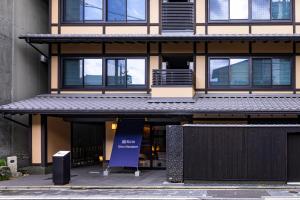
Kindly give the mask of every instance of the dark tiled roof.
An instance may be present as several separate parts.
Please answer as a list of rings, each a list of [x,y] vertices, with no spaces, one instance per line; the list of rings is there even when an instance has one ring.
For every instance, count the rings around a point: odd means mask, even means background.
[[[25,40],[30,43],[88,43],[111,42],[143,42],[178,41],[190,42],[197,41],[300,41],[300,34],[212,34],[208,35],[202,34],[190,35],[192,34],[179,33],[181,34],[169,34],[157,35],[135,34],[85,34],[28,34],[22,35],[18,38]]]
[[[33,98],[13,103],[6,105],[0,106],[0,112],[5,113],[18,113],[22,114],[26,113],[61,114],[176,114],[209,113],[253,113],[271,113],[286,114],[291,113],[296,114],[300,114],[300,95],[272,95],[268,96],[252,95],[198,95],[194,98],[152,98],[147,95],[73,95],[41,95]]]

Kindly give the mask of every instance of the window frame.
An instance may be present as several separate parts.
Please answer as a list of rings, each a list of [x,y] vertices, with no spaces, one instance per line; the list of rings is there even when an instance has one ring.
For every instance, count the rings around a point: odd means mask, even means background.
[[[103,3],[107,0],[102,0],[102,19],[100,20],[85,20],[85,8],[83,5],[83,10],[82,14],[83,16],[83,20],[81,21],[66,21],[65,18],[65,9],[66,5],[65,4],[65,0],[62,0],[60,6],[61,4],[61,9],[60,9],[62,14],[61,17],[61,23],[64,24],[85,24],[102,23],[104,20],[104,16],[105,18],[104,11],[105,11],[104,8],[105,3]],[[84,2],[86,1],[84,0],[83,0]]]
[[[272,19],[272,0],[270,0],[270,19],[266,20],[266,19],[259,20],[261,19],[252,19],[252,0],[248,0],[248,19],[230,19],[230,4],[231,0],[228,0],[228,19],[226,20],[211,20],[210,15],[211,0],[208,0],[207,11],[207,22],[210,24],[235,24],[247,24],[251,23],[256,24],[292,24],[294,21],[294,0],[290,0],[290,19],[279,19],[281,20],[276,19]]]
[[[207,81],[207,89],[218,90],[271,90],[291,90],[295,88],[295,63],[294,59],[295,59],[293,55],[282,55],[274,56],[256,55],[252,56],[247,55],[243,56],[222,56],[214,55],[210,56],[208,55],[207,71],[206,75]],[[248,59],[249,67],[249,84],[244,86],[230,86],[232,85],[225,86],[221,86],[211,85],[210,82],[210,60],[213,59],[244,59],[246,58]],[[289,59],[291,64],[291,70],[290,85],[273,85],[273,77],[271,77],[271,78],[272,85],[268,86],[265,85],[261,86],[255,86],[253,83],[253,59]],[[271,69],[271,76],[272,76],[272,67]],[[229,82],[230,80],[230,75],[229,77]],[[229,72],[230,74],[230,69]]]
[[[276,56],[271,57],[269,56],[265,57],[264,56],[260,57],[252,57],[251,60],[251,64],[253,59],[270,59],[271,61],[271,85],[258,85],[258,86],[253,84],[254,81],[252,77],[251,83],[254,89],[255,88],[278,88],[292,87],[293,85],[293,81],[294,67],[294,63],[292,57]],[[273,82],[273,59],[286,59],[290,60],[291,65],[290,68],[291,72],[290,81],[290,85],[274,85]],[[252,64],[251,70],[253,69],[253,65]]]
[[[251,83],[251,76],[250,78],[251,72],[251,65],[250,58],[247,56],[225,56],[217,57],[211,56],[213,57],[208,57],[208,83],[209,87],[214,88],[228,88],[241,89],[250,87]],[[215,59],[224,59],[229,60],[228,77],[228,85],[211,85],[210,76],[211,78],[210,64],[210,60],[214,60]],[[248,59],[248,70],[249,74],[248,77],[248,85],[230,85],[231,77],[232,77],[230,67],[231,65],[230,60],[232,59]]]
[[[105,71],[107,71],[107,64],[106,66],[107,60],[118,60],[116,59],[123,60],[121,59],[125,60],[125,68],[126,76],[125,74],[126,80],[126,84],[125,86],[121,85],[111,86],[107,85],[107,73],[105,73],[105,87],[110,89],[121,88],[129,89],[134,88],[145,88],[147,85],[147,66],[148,60],[147,62],[147,57],[131,56],[125,57],[122,56],[118,57],[105,57]],[[145,84],[143,85],[128,85],[127,83],[128,79],[127,78],[128,76],[127,71],[128,73],[127,66],[127,60],[129,59],[144,59],[145,61]]]
[[[65,21],[65,0],[62,0],[60,3],[60,9],[59,9],[61,14],[60,19],[60,23],[63,25],[69,25],[67,24],[74,25],[94,25],[92,24],[98,25],[100,24],[111,25],[109,24],[113,25],[122,24],[120,25],[127,24],[138,24],[145,25],[148,23],[149,17],[149,8],[148,1],[150,0],[144,0],[145,2],[145,20],[127,20],[127,0],[126,1],[126,20],[122,21],[109,21],[107,20],[108,0],[102,0],[102,9],[103,7],[102,14],[102,20],[84,20],[84,19],[81,21]],[[84,15],[84,11],[85,9],[83,7],[83,17]]]
[[[109,90],[146,90],[148,89],[149,79],[148,69],[149,61],[146,55],[136,56],[131,55],[125,56],[115,56],[93,55],[83,55],[85,56],[77,55],[61,55],[60,60],[60,64],[59,68],[60,73],[59,78],[60,76],[60,82],[59,80],[60,86],[58,87],[64,90]],[[64,83],[64,60],[66,60],[67,59],[102,59],[102,85],[96,86],[84,85],[84,61],[83,64],[83,68],[82,72],[83,76],[83,84],[79,86],[65,86]],[[125,59],[126,81],[126,85],[124,86],[120,85],[116,86],[111,86],[107,85],[107,66],[106,64],[108,59]],[[144,72],[145,80],[145,84],[141,85],[128,85],[127,82],[127,59],[144,59],[145,61],[145,74]]]
[[[103,60],[105,60],[101,57],[89,56],[89,57],[71,56],[63,56],[65,57],[61,57],[61,68],[60,66],[61,72],[61,88],[66,89],[72,89],[77,88],[88,89],[99,88],[103,88],[104,85],[103,84],[104,81],[103,80]],[[82,85],[64,85],[64,76],[65,72],[64,67],[64,61],[69,59],[70,60],[74,59],[73,60],[77,59],[80,60],[84,61],[82,63],[82,75],[83,79],[82,81]],[[86,87],[85,82],[84,74],[85,70],[85,65],[84,60],[87,59],[102,59],[102,84],[100,85],[87,85]]]

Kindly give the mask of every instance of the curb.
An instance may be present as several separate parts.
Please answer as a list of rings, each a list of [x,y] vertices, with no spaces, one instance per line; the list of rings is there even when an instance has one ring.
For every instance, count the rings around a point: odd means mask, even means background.
[[[66,189],[73,190],[263,190],[267,189],[278,190],[287,190],[300,189],[300,185],[294,186],[285,185],[281,186],[182,186],[184,185],[176,186],[70,186],[66,185],[68,186],[0,186],[0,190],[68,190]]]

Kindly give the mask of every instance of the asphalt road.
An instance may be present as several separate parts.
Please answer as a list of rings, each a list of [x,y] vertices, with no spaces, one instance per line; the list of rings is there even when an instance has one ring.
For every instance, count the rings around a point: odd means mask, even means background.
[[[56,189],[34,190],[26,190],[0,190],[0,199],[13,199],[17,200],[38,199],[43,199],[48,200],[53,199],[97,199],[101,200],[124,199],[128,200],[130,199],[135,200],[139,199],[156,200],[177,200],[181,199],[194,200],[219,200],[223,199],[230,200],[238,199],[245,200],[257,200],[261,199],[272,200],[300,200],[300,189],[296,190],[270,189],[271,190],[259,189],[217,189],[208,190],[196,189],[126,189],[90,189],[86,190],[82,189]]]

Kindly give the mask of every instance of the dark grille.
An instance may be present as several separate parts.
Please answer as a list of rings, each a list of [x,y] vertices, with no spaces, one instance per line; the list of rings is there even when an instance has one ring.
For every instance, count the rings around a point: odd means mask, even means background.
[[[170,2],[166,3],[162,3],[162,30],[165,31],[192,31],[194,28],[194,3],[184,2]]]
[[[192,70],[188,69],[169,69],[165,70],[153,70],[153,86],[192,86],[194,81],[194,74]]]

